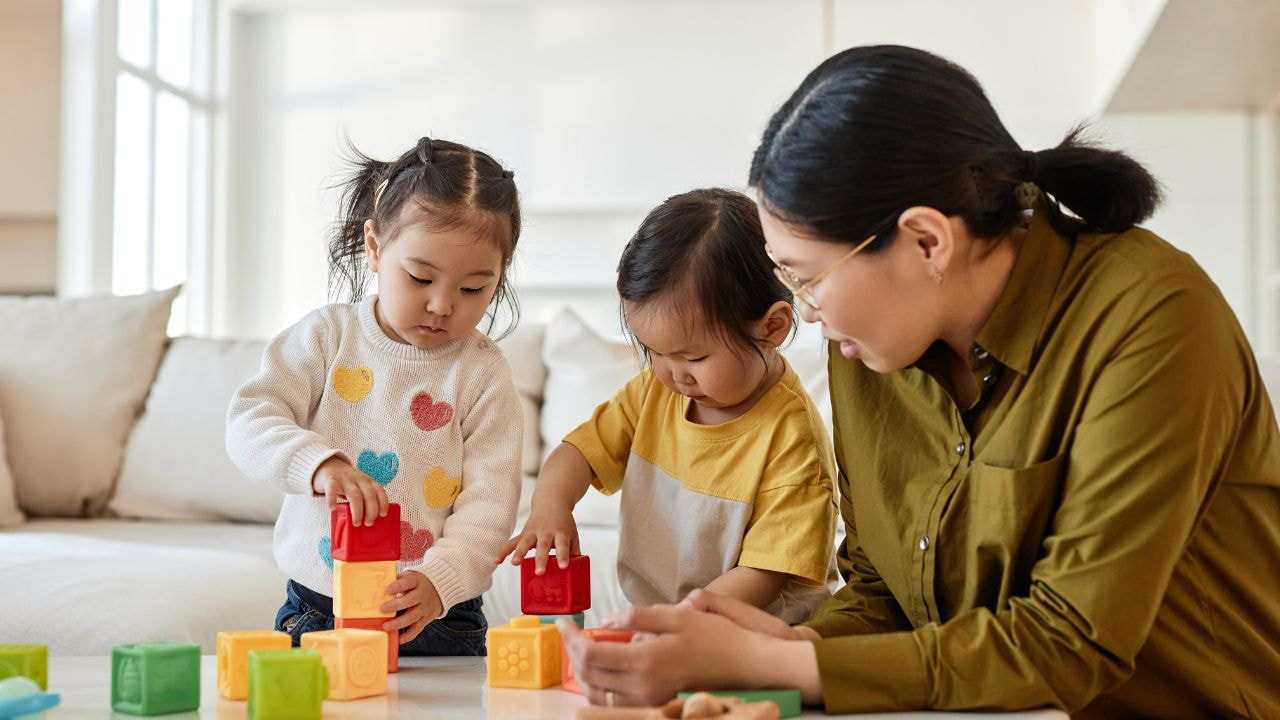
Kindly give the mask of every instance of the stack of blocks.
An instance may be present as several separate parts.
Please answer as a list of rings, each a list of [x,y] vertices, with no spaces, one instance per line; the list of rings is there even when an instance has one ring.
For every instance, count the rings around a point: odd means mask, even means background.
[[[563,647],[559,633],[552,623],[559,617],[568,617],[582,627],[582,612],[590,607],[590,574],[589,557],[581,555],[570,558],[567,568],[561,569],[554,555],[548,557],[545,572],[541,577],[535,574],[535,563],[528,557],[521,562],[521,609],[525,615],[513,618],[509,625],[491,628],[487,635],[488,657],[488,683],[490,687],[541,689],[560,683],[564,658]]]
[[[396,672],[398,668],[399,633],[383,631],[382,626],[395,613],[382,613],[379,606],[392,599],[384,590],[397,578],[397,562],[401,556],[400,527],[400,505],[391,502],[386,516],[377,518],[372,526],[356,526],[352,521],[349,504],[341,503],[331,511],[331,552],[334,563],[333,586],[333,607],[336,629],[373,630],[387,634],[387,672]]]
[[[112,676],[111,695],[112,707],[115,711],[135,715],[155,715],[198,710],[200,697],[200,646],[192,644],[153,642],[116,646],[112,651]]]

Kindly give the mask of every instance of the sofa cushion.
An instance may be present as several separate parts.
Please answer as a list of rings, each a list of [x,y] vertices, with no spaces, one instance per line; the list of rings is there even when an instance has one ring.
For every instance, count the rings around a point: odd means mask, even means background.
[[[0,298],[0,326],[5,327],[5,342],[0,345],[0,412],[7,420],[6,436],[9,466],[13,476],[19,506],[34,516],[90,516],[104,509],[120,466],[127,436],[139,413],[163,353],[170,307],[178,288],[136,296],[70,299]]]
[[[545,326],[537,323],[522,323],[511,333],[497,342],[510,365],[522,408],[524,424],[522,469],[525,474],[537,474],[542,458],[542,446],[539,428],[539,413],[547,371],[542,356],[545,331]]]
[[[16,496],[11,473],[7,463],[4,438],[4,426],[3,417],[0,417],[0,527],[21,524],[25,518],[17,506]]]
[[[121,517],[168,520],[227,520],[247,522],[275,522],[283,497],[276,489],[250,482],[232,463],[226,453],[224,440],[227,406],[234,391],[258,371],[265,345],[262,341],[231,341],[181,337],[171,341],[142,415],[130,436],[116,492],[108,509]]]
[[[596,406],[609,399],[632,377],[641,369],[637,355],[625,340],[605,338],[590,328],[583,319],[570,309],[563,309],[547,325],[543,353],[547,371],[540,425],[543,448],[542,459],[558,446],[567,434],[590,417]],[[582,525],[616,526],[618,519],[618,500],[590,489],[574,509],[575,520]]]

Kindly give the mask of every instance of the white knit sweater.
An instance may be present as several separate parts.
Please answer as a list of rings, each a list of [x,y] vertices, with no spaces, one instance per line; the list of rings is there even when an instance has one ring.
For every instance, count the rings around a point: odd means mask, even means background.
[[[357,303],[320,307],[272,340],[266,349],[259,373],[237,390],[228,410],[226,448],[233,462],[252,480],[278,488],[287,494],[274,532],[274,557],[285,575],[318,593],[332,596],[332,573],[329,552],[329,515],[325,499],[312,493],[312,476],[323,461],[337,454],[366,472],[386,488],[390,501],[401,504],[402,557],[397,569],[419,571],[434,583],[445,610],[488,589],[500,547],[513,533],[520,487],[522,414],[509,366],[494,342],[476,330],[428,351],[389,339],[374,318],[375,295]]]

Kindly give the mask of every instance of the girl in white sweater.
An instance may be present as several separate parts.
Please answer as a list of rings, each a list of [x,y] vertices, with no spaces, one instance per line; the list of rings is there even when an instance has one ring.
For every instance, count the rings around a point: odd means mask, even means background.
[[[343,211],[330,242],[331,279],[347,285],[353,302],[320,307],[275,338],[266,348],[260,372],[237,391],[228,410],[226,445],[231,458],[248,477],[287,493],[274,534],[274,558],[290,580],[275,626],[297,639],[305,632],[333,628],[329,511],[339,501],[348,502],[354,523],[370,525],[395,502],[401,507],[401,557],[382,612],[397,612],[383,628],[400,632],[401,654],[484,654],[485,623],[479,595],[490,586],[494,555],[513,531],[520,486],[522,416],[510,369],[495,343],[476,327],[492,330],[496,308],[505,302],[516,312],[507,274],[520,230],[520,209],[512,174],[487,154],[452,142],[424,138],[393,162],[378,162],[356,152],[355,171],[343,191]],[[378,295],[362,298],[369,272],[377,275]]]

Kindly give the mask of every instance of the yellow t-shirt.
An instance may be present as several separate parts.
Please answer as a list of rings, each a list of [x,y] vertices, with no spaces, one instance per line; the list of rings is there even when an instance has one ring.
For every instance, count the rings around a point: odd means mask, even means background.
[[[687,420],[690,399],[666,388],[649,369],[633,378],[610,400],[599,406],[590,419],[564,438],[582,452],[595,472],[594,486],[608,495],[621,490],[618,577],[627,600],[638,605],[679,602],[692,589],[703,587],[737,565],[792,574],[780,598],[766,609],[791,623],[806,619],[829,595],[828,582],[835,579],[833,545],[837,512],[833,492],[834,461],[829,439],[818,412],[788,364],[780,380],[743,415],[720,425],[700,425]]]

